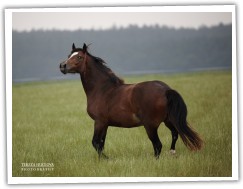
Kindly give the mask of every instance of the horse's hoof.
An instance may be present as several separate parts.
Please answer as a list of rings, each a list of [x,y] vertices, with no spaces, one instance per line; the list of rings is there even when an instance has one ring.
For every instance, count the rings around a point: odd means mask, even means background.
[[[110,158],[108,156],[103,153],[102,152],[99,156],[99,159],[102,159],[100,158],[108,160]]]
[[[160,154],[155,154],[154,156],[156,160],[158,160],[160,156]]]
[[[102,153],[102,157],[105,159],[109,159],[109,157],[107,155],[103,154]]]
[[[174,155],[175,153],[176,155],[176,151],[172,149],[170,150],[170,154]]]

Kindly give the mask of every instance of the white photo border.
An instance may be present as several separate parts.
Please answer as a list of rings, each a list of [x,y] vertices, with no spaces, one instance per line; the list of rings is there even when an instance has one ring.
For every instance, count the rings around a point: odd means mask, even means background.
[[[7,160],[8,180],[8,184],[22,184],[45,183],[99,183],[142,182],[185,181],[227,181],[238,180],[239,178],[238,139],[238,130],[237,85],[237,62],[236,55],[237,51],[236,47],[236,9],[235,5],[206,5],[200,6],[151,6],[129,7],[96,7],[74,8],[49,8],[5,9],[5,55],[6,77],[6,104],[7,126]],[[16,12],[81,12],[86,12],[231,12],[232,14],[232,137],[232,161],[232,177],[48,177],[48,179],[45,177],[13,177],[12,174],[12,14]]]

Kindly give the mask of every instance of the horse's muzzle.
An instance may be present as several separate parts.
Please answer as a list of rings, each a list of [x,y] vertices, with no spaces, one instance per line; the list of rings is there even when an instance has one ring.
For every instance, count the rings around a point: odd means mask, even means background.
[[[67,73],[66,64],[64,61],[63,63],[61,63],[59,67],[61,72],[64,74],[66,74]]]

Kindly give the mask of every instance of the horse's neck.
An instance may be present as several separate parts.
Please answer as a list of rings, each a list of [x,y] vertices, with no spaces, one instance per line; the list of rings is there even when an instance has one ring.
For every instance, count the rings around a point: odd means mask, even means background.
[[[106,74],[101,72],[101,71],[97,69],[93,62],[90,62],[87,64],[86,71],[81,73],[81,79],[83,86],[85,92],[87,97],[88,97],[94,93],[101,92],[102,88],[109,82]]]

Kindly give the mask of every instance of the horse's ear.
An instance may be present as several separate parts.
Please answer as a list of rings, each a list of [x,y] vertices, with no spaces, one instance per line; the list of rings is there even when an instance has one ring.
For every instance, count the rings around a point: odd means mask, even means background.
[[[72,45],[72,50],[76,49],[74,42]]]
[[[83,47],[83,52],[86,53],[87,51],[87,46],[84,42]]]

